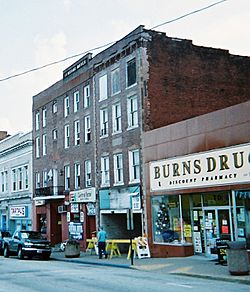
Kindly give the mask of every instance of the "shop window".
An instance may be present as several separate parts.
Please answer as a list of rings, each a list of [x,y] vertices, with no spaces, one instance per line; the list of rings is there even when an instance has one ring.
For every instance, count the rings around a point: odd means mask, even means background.
[[[236,196],[236,212],[237,230],[237,234],[238,240],[242,240],[246,239],[248,244],[249,244],[250,238],[250,191],[237,191],[235,192]]]
[[[153,229],[154,242],[174,243],[178,243],[182,239],[181,232],[180,206],[179,203],[179,196],[175,195],[169,196],[159,196],[152,198],[152,207]]]
[[[227,192],[224,193],[220,192],[218,193],[205,193],[207,194],[203,196],[203,206],[229,206],[229,197]]]

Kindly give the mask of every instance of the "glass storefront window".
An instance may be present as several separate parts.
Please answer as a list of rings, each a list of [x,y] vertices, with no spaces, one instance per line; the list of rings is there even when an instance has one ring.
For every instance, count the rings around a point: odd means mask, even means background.
[[[222,193],[224,192],[220,192],[218,193],[206,193],[203,197],[203,206],[229,206],[229,199],[228,192]]]
[[[187,195],[183,195],[181,199],[182,201],[182,211],[183,223],[184,241],[187,242],[192,243],[192,227],[190,209],[190,203],[189,196]]]
[[[239,240],[242,239],[246,239],[248,243],[250,240],[250,191],[237,191],[235,192],[236,196],[236,212],[237,232],[237,236]]]
[[[153,229],[153,233],[154,241],[157,242],[171,243],[176,243],[180,241],[182,237],[181,236],[181,225],[179,201],[179,195],[171,195],[169,196],[155,196],[152,200],[152,207]]]

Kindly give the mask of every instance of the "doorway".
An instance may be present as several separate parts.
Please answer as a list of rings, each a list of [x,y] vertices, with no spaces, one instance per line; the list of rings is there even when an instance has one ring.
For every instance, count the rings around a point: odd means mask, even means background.
[[[232,223],[231,209],[228,207],[205,207],[203,210],[203,223],[204,229],[203,227],[204,237],[204,250],[206,255],[217,254],[216,243],[216,239],[233,240]]]

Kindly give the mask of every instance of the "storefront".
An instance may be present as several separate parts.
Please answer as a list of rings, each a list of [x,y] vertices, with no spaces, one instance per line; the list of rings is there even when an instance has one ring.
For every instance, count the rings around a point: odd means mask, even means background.
[[[167,246],[165,250],[167,256],[183,256],[192,254],[192,247],[194,253],[203,254],[210,256],[216,253],[216,239],[230,240],[245,240],[250,237],[250,144],[244,144],[231,147],[177,157],[160,160],[149,163],[151,220],[153,245],[160,250],[159,245]]]

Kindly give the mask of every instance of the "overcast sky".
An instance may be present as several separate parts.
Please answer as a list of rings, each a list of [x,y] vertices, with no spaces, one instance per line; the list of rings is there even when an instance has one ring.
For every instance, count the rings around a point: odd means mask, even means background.
[[[159,24],[219,1],[217,0],[71,0],[0,0],[0,29],[1,43],[0,66],[0,79],[83,52],[107,43],[120,39],[141,24],[149,29]],[[156,30],[166,32],[167,36],[190,39],[196,45],[207,46],[217,48],[228,49],[232,54],[250,56],[250,0],[229,0],[206,10],[192,15],[167,25],[161,26]],[[32,97],[62,78],[62,71],[79,58],[75,59],[19,77],[0,82],[0,130],[6,130],[10,135],[19,132],[26,132],[32,130]]]

